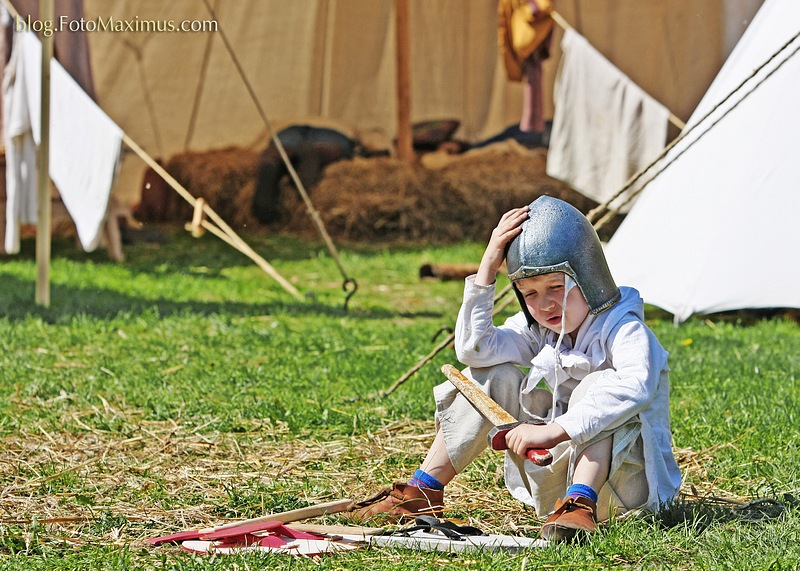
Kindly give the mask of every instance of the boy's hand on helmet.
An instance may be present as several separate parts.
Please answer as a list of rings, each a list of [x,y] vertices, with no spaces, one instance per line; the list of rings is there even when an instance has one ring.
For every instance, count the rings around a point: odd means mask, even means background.
[[[489,285],[495,281],[496,274],[505,259],[505,249],[508,243],[521,233],[522,229],[521,225],[528,218],[529,206],[519,207],[504,213],[497,226],[492,232],[490,239],[481,261],[476,281],[480,285]]]

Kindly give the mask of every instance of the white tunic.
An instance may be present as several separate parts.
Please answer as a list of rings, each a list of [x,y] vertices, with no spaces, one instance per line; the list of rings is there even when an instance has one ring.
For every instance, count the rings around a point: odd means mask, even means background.
[[[531,370],[521,387],[523,393],[530,392],[543,378],[552,391],[556,387],[554,421],[565,430],[574,446],[580,448],[602,434],[607,434],[633,420],[640,421],[648,494],[645,508],[655,512],[664,503],[674,498],[680,488],[681,474],[673,455],[670,425],[668,355],[652,332],[643,322],[643,302],[634,288],[621,287],[622,299],[609,309],[595,316],[590,314],[580,326],[574,347],[569,336],[564,336],[559,352],[560,360],[554,359],[557,334],[536,324],[530,328],[522,311],[511,317],[501,326],[494,326],[492,318],[495,286],[477,286],[472,276],[466,280],[464,298],[456,325],[455,348],[459,361],[471,367],[486,368],[509,362]],[[523,501],[533,504],[523,486],[513,484],[520,479],[519,464],[506,461],[506,479],[511,493]],[[572,392],[587,375],[596,371],[579,402],[569,403]]]

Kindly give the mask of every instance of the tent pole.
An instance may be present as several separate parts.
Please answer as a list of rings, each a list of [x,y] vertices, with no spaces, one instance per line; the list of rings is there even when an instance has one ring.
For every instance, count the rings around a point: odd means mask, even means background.
[[[406,161],[410,161],[414,158],[410,116],[411,114],[410,79],[409,17],[409,7],[408,0],[395,0],[396,24],[397,76],[398,115],[397,152],[400,159]]]
[[[42,49],[41,70],[41,99],[40,118],[41,138],[37,153],[37,195],[38,201],[36,245],[37,275],[35,297],[36,304],[49,308],[50,302],[50,273],[52,209],[49,173],[50,97],[50,61],[53,54],[53,34],[41,34]],[[40,4],[40,19],[45,22],[52,22],[54,18],[54,7],[53,0],[43,0]]]

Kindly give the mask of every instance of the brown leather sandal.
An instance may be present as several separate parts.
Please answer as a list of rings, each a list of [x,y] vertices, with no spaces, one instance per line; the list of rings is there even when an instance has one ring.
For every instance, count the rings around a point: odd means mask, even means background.
[[[419,515],[428,515],[440,518],[443,513],[443,490],[436,490],[428,488],[421,488],[395,482],[392,487],[383,490],[375,496],[356,504],[356,509],[345,514],[346,518],[353,522],[363,523],[368,521],[386,523],[404,523],[412,521]]]
[[[555,510],[547,519],[541,530],[542,539],[555,542],[570,541],[580,532],[583,534],[596,532],[596,503],[586,497],[567,497],[556,502]]]

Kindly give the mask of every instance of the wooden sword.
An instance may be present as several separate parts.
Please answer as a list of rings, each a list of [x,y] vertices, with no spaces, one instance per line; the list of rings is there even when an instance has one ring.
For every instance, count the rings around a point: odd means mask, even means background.
[[[441,370],[449,380],[473,406],[477,410],[490,422],[494,425],[488,435],[489,445],[495,450],[504,450],[508,448],[505,437],[508,432],[521,423],[505,410],[496,402],[483,392],[478,384],[464,376],[457,368],[449,364],[444,364]],[[526,453],[528,460],[540,466],[545,466],[551,463],[553,458],[551,453],[545,449],[538,449],[530,448]]]

